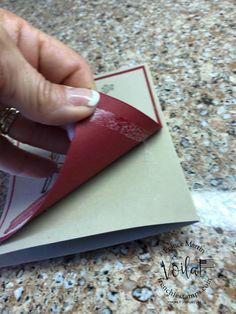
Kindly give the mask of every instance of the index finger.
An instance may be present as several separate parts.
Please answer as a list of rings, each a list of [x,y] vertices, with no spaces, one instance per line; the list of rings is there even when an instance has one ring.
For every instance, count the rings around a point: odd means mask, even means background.
[[[48,80],[54,83],[66,85],[74,87],[94,88],[94,80],[89,66],[83,58],[77,53],[59,41],[35,28],[23,19],[8,11],[0,8],[0,23],[8,33],[14,41],[27,61],[36,69]]]

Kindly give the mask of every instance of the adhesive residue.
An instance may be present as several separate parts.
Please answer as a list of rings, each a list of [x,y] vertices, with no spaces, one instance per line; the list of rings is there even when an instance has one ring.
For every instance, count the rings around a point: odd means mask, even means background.
[[[123,118],[116,115],[111,112],[101,109],[97,108],[90,120],[92,122],[107,128],[113,131],[115,131],[134,141],[139,142],[143,142],[146,138],[150,136],[150,134],[146,131],[133,123],[128,121]]]

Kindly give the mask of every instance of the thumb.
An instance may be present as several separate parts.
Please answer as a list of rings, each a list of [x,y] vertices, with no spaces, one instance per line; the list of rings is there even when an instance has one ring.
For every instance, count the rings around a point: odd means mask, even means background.
[[[47,80],[34,68],[27,62],[15,44],[4,30],[0,28],[0,102],[7,106],[11,105],[18,109],[26,117],[30,119],[44,124],[55,125],[62,125],[68,123],[77,121],[85,118],[92,114],[100,97],[98,92],[83,88],[74,88],[52,83]]]

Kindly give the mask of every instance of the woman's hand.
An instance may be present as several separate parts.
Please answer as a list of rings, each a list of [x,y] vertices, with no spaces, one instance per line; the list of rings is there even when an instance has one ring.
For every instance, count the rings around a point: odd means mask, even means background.
[[[31,26],[24,20],[5,10],[0,9],[0,113],[8,106],[18,109],[20,113],[9,130],[8,135],[21,142],[55,152],[66,153],[69,143],[66,133],[60,126],[81,120],[92,114],[99,99],[99,94],[92,90],[94,83],[89,66],[79,55],[55,39],[50,37]],[[57,170],[55,163],[48,159],[31,154],[16,147],[5,137],[0,134],[0,169],[12,174],[24,176],[45,177],[50,175]]]

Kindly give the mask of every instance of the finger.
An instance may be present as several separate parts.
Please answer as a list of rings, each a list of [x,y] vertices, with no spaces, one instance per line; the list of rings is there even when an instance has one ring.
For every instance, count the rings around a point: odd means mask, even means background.
[[[70,142],[67,135],[66,131],[61,128],[57,127],[53,127],[40,124],[29,120],[20,115],[19,115],[14,122],[9,131],[9,136],[13,138],[22,143],[37,147],[43,149],[54,152],[64,154],[67,152]]]
[[[0,26],[0,99],[1,103],[15,107],[26,117],[31,120],[44,124],[51,125],[61,125],[78,121],[87,117],[93,113],[99,100],[99,93],[90,89],[68,87],[52,83],[47,80],[30,65],[21,54],[19,50],[11,40],[6,32]]]
[[[2,25],[17,45],[23,55],[30,64],[35,68],[48,80],[55,83],[76,87],[93,88],[94,84],[92,73],[89,66],[80,55],[54,38],[51,37],[40,31],[29,24],[21,18],[5,10],[1,9],[0,13],[2,17]]]
[[[0,149],[1,153],[0,158],[0,169],[4,171],[13,175],[28,177],[36,177],[40,178],[47,177],[58,171],[57,170],[57,165],[52,161],[43,157],[38,156],[25,151],[15,146],[4,137],[0,135]]]

